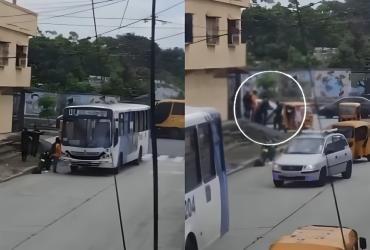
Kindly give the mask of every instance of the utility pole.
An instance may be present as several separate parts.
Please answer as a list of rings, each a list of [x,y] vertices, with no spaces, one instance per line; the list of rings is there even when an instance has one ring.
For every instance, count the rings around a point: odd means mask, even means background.
[[[158,250],[158,171],[157,148],[157,137],[155,123],[155,102],[156,98],[155,93],[156,88],[155,83],[156,58],[155,55],[155,37],[156,15],[156,0],[152,0],[151,33],[151,51],[150,70],[151,68],[150,76],[151,80],[150,89],[150,95],[151,117],[151,134],[152,152],[153,174],[153,249]]]

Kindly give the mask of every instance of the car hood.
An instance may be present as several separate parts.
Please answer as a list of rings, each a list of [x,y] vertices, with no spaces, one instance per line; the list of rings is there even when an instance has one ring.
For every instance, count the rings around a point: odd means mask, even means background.
[[[304,165],[315,164],[321,161],[323,156],[320,154],[282,154],[275,162],[276,164],[281,165]]]

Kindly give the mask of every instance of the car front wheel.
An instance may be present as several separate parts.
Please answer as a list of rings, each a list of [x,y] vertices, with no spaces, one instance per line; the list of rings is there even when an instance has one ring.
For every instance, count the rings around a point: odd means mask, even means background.
[[[317,180],[317,185],[320,186],[324,186],[326,184],[327,176],[326,169],[325,167],[321,169],[318,181]]]
[[[352,162],[351,161],[347,162],[347,164],[346,171],[342,172],[342,175],[343,179],[349,179],[351,178],[352,170]]]
[[[276,188],[277,187],[282,187],[284,185],[284,181],[282,180],[275,180],[273,181]]]

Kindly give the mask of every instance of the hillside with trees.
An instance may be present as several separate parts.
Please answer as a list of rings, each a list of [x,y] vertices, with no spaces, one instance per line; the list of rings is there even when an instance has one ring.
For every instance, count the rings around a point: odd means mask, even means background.
[[[314,67],[330,67],[360,69],[364,67],[366,59],[370,57],[370,1],[366,0],[346,0],[345,2],[331,1],[321,1],[320,3],[307,6],[300,6],[302,17],[303,29],[308,50],[308,60],[305,57],[304,48],[298,22],[297,14],[295,9],[294,0],[290,0],[290,4],[286,7],[278,3],[271,8],[266,8],[256,5],[243,11],[241,24],[243,41],[247,43],[247,61],[249,67],[254,68],[268,68],[283,69],[305,67],[307,61]],[[314,57],[314,48],[336,48],[336,53],[327,60],[320,60]]]
[[[58,35],[54,36],[56,32],[48,31],[30,40],[29,51],[29,63],[32,68],[32,82],[33,86],[42,84],[43,88],[48,91],[59,92],[99,93],[108,95],[118,95],[124,97],[134,97],[149,93],[150,65],[150,41],[148,38],[131,34],[120,35],[116,37],[100,37],[95,41],[91,41],[87,39],[80,39],[76,32],[71,31],[68,38]],[[180,48],[162,49],[156,45],[157,61],[157,79],[173,85],[183,90],[184,88],[184,51]],[[109,77],[109,83],[104,84],[101,89],[97,89],[90,85],[88,81],[89,76],[100,76]]]

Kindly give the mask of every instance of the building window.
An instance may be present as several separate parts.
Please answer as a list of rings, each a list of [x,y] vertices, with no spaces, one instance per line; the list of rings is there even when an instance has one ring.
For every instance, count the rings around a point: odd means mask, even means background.
[[[27,46],[17,45],[16,48],[16,67],[26,67],[27,65]]]
[[[219,43],[219,22],[218,17],[211,17],[207,16],[206,19],[206,31],[207,45],[215,45]]]
[[[9,53],[9,43],[5,42],[1,42],[0,40],[0,66],[4,66],[8,65]]]
[[[237,20],[228,19],[228,44],[230,45],[234,45],[239,44],[239,40],[240,28],[239,29],[240,22],[241,21]]]
[[[193,41],[193,15],[188,13],[185,13],[185,43],[192,43]]]

